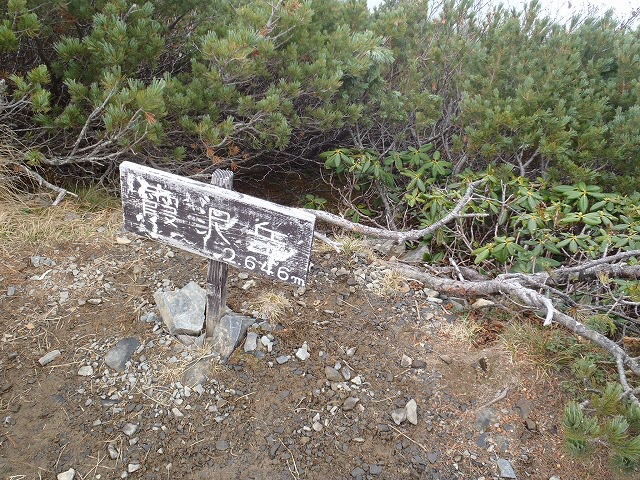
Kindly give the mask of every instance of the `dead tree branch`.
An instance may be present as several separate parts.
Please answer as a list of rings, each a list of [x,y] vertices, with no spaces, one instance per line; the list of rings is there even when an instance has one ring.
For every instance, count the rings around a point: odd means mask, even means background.
[[[403,231],[393,231],[382,228],[372,227],[364,225],[356,224],[340,216],[325,211],[306,209],[304,210],[316,216],[318,219],[352,232],[374,237],[390,239],[399,244],[411,240],[419,240],[426,236],[435,232],[453,220],[467,215],[461,213],[467,204],[471,201],[475,188],[484,183],[484,179],[470,183],[464,195],[449,213],[426,228]],[[473,216],[483,216],[481,214]]]
[[[605,336],[557,309],[549,298],[529,286],[523,284],[527,276],[503,275],[491,280],[473,281],[464,281],[438,277],[429,274],[410,266],[396,262],[381,262],[386,266],[391,267],[406,277],[420,281],[427,287],[449,295],[466,296],[509,295],[518,299],[529,307],[546,310],[546,316],[544,325],[548,325],[553,321],[578,335],[592,342],[612,355],[619,366],[618,371],[621,383],[625,390],[625,396],[640,406],[628,383],[625,371],[625,367],[629,369],[636,375],[640,376],[640,364],[637,359],[632,357],[618,344]],[[572,267],[571,271],[580,271],[579,267]],[[625,258],[617,255],[611,258]],[[603,265],[602,259],[596,265]],[[626,252],[628,257],[631,252]]]

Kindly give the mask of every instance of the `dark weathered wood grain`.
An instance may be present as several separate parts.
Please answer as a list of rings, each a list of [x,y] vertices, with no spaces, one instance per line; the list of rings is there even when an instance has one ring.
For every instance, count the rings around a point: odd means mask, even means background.
[[[216,326],[220,321],[226,304],[227,296],[227,287],[228,265],[222,262],[210,259],[209,263],[206,288],[207,292],[207,301],[205,313],[206,337],[209,338],[213,337],[214,331]],[[216,170],[213,174],[211,180],[211,184],[227,189],[233,189],[233,172],[226,170]]]
[[[306,281],[315,221],[315,216],[307,212],[282,206],[237,192],[125,161],[120,167],[125,230],[240,268],[300,286],[305,286]]]

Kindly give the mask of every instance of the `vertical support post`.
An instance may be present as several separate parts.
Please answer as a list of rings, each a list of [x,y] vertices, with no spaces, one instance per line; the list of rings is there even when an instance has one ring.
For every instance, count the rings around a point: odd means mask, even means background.
[[[224,309],[226,305],[227,295],[227,282],[228,268],[227,264],[210,259],[208,269],[206,289],[207,295],[206,308],[205,312],[206,334],[206,338],[212,338],[214,332],[215,326],[219,324]],[[233,189],[233,172],[228,170],[216,170],[212,175],[211,184],[228,189]]]

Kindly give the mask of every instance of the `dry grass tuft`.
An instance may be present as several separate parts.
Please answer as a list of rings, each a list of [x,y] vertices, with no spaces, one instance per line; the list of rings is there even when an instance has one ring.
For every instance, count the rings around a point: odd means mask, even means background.
[[[282,294],[271,291],[265,291],[260,294],[253,303],[252,308],[260,314],[264,315],[271,321],[281,321],[286,313],[293,307],[291,301]]]
[[[52,245],[67,241],[84,241],[100,237],[104,238],[113,235],[121,224],[121,215],[119,210],[111,208],[99,210],[95,212],[88,212],[82,208],[82,204],[76,201],[68,200],[53,208],[42,196],[25,194],[17,191],[7,182],[2,182],[0,186],[0,248],[5,255],[17,249],[34,245]],[[97,232],[100,227],[105,228],[103,232]]]
[[[357,258],[361,258],[371,263],[377,259],[378,257],[374,250],[365,240],[349,235],[336,235],[332,240],[340,245],[341,254],[346,256],[349,260],[353,260]],[[314,244],[314,251],[321,253],[330,253],[335,254],[336,252],[332,246],[320,241],[316,241]]]
[[[408,287],[406,279],[397,270],[389,269],[384,271],[378,281],[373,284],[373,288],[370,291],[376,295],[383,298],[392,298],[403,292],[406,292]]]
[[[472,346],[483,330],[482,326],[478,324],[467,316],[463,317],[461,316],[452,323],[445,321],[440,325],[440,333],[447,337],[452,341],[456,343],[466,344]]]
[[[214,370],[222,368],[218,361],[214,358],[218,355],[214,352],[211,343],[206,341],[203,347],[190,347],[189,350],[191,359],[187,359],[181,355],[175,355],[174,361],[171,361],[171,355],[166,355],[156,362],[157,367],[156,374],[159,385],[164,387],[173,383],[182,382],[185,372],[192,366],[201,361],[205,360],[209,362],[209,373],[211,374]]]

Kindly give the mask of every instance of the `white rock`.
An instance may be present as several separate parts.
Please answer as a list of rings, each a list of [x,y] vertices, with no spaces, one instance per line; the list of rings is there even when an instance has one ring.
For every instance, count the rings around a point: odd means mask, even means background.
[[[184,414],[177,408],[175,407],[171,410],[175,418],[180,418],[184,417]]]
[[[75,471],[72,467],[70,469],[57,475],[57,480],[73,480],[75,476]]]
[[[490,307],[495,305],[495,302],[491,301],[491,300],[479,298],[470,306],[474,309],[477,309]]]
[[[55,350],[51,351],[46,354],[39,359],[38,362],[42,365],[40,366],[45,366],[50,363],[57,358],[61,354],[60,350]]]
[[[126,423],[122,429],[123,433],[129,437],[133,435],[137,432],[139,426],[136,424],[130,423]]]
[[[80,376],[89,376],[93,375],[94,371],[92,367],[90,366],[84,366],[79,369],[77,374]]]
[[[132,473],[140,469],[142,465],[138,464],[130,463],[129,465],[128,463],[127,469],[128,473]]]
[[[360,376],[359,375],[355,377],[354,376],[351,380],[351,384],[352,383],[356,385],[360,385],[362,384],[362,380]]]
[[[417,405],[415,400],[411,398],[407,403],[405,407],[406,413],[406,418],[411,424],[416,425],[417,425]]]
[[[403,354],[401,360],[401,366],[405,368],[409,367],[412,365],[413,359],[405,354]]]
[[[308,346],[306,342],[304,342],[301,348],[298,349],[295,355],[298,359],[302,361],[306,361],[310,356],[309,352],[308,351]]]
[[[393,420],[396,425],[399,425],[406,420],[407,416],[407,413],[405,408],[400,408],[402,409],[396,409],[391,412],[391,416]]]

